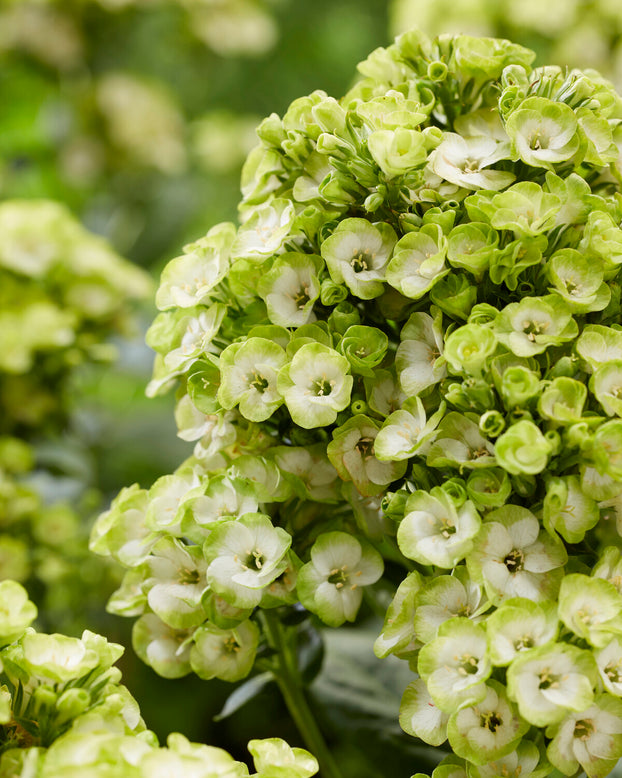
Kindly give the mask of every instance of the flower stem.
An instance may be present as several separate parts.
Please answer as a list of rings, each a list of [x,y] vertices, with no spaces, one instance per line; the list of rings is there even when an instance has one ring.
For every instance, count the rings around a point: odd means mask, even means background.
[[[292,645],[293,630],[285,630],[273,611],[263,611],[262,614],[269,643],[278,653],[278,665],[273,671],[276,680],[290,714],[306,745],[319,762],[320,767],[319,778],[342,778],[341,772],[328,747],[306,698],[297,665],[295,650]]]

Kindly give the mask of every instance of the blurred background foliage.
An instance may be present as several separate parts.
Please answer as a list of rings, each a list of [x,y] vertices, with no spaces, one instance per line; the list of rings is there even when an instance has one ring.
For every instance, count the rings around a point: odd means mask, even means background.
[[[254,127],[269,112],[283,113],[292,100],[319,88],[339,98],[354,80],[355,64],[409,26],[418,25],[431,34],[460,32],[505,37],[536,49],[539,61],[596,68],[622,85],[622,4],[616,0],[373,0],[6,0],[0,6],[0,201],[46,199],[64,203],[88,230],[108,240],[110,256],[122,255],[156,279],[165,263],[218,221],[235,219],[242,163],[255,142]],[[72,338],[46,342],[31,339],[37,321],[6,320],[0,338],[0,576],[25,581],[40,608],[40,626],[77,635],[87,626],[129,646],[128,625],[104,612],[116,573],[87,552],[88,528],[94,516],[123,487],[137,481],[146,488],[162,474],[171,472],[188,453],[188,445],[175,438],[172,397],[144,399],[152,358],[142,339],[154,312],[147,287],[131,295],[128,282],[113,290],[125,313],[91,322],[68,292],[72,281],[53,272],[21,273],[1,258],[7,243],[0,230],[0,315],[26,310],[28,300],[51,299],[58,310],[72,315]],[[373,623],[327,638],[324,668],[314,688],[328,732],[342,733],[334,748],[347,773],[361,778],[426,771],[439,759],[401,733],[396,723],[402,682],[389,662],[380,663],[366,649],[378,627]],[[220,744],[241,755],[249,738],[279,735],[294,744],[301,743],[275,690],[268,686],[249,704],[216,724],[212,720],[231,690],[226,684],[190,678],[168,682],[145,668],[129,649],[123,661],[126,682],[139,701],[147,723],[162,739],[173,727],[193,739]],[[125,305],[128,297],[143,298],[131,315]],[[43,217],[32,214],[33,225],[49,230]],[[27,357],[16,363],[13,356],[28,343]]]

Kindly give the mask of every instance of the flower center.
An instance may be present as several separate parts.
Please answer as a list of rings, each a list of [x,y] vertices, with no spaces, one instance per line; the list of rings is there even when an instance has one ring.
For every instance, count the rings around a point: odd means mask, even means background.
[[[524,566],[524,553],[519,549],[513,549],[504,559],[504,563],[510,573],[515,573],[521,571]]]
[[[441,527],[440,532],[441,536],[447,539],[456,533],[457,529],[452,521],[446,517],[440,519]]]
[[[264,555],[258,550],[247,551],[244,567],[250,569],[258,571],[262,569],[265,559]]]
[[[536,340],[536,336],[544,333],[548,328],[550,322],[539,322],[532,320],[525,320],[523,323],[523,331],[527,336],[528,339],[533,342]]]
[[[337,589],[341,589],[348,582],[347,565],[344,565],[340,568],[334,568],[330,573],[328,577],[328,583],[334,584]]]
[[[373,438],[361,438],[356,445],[357,450],[359,451],[362,457],[366,457],[371,456],[371,451],[373,447]]]
[[[540,674],[540,678],[539,689],[546,690],[552,688],[554,689],[559,688],[559,676],[555,675],[551,673],[549,668],[545,668]]]
[[[316,396],[320,397],[330,395],[332,391],[334,385],[334,381],[329,381],[324,375],[323,377],[312,382],[312,390]]]
[[[228,654],[235,654],[239,652],[240,646],[234,637],[231,636],[223,641],[223,653]]]
[[[361,250],[358,254],[354,255],[350,263],[355,273],[358,273],[369,269],[373,256],[370,252],[366,250]]]
[[[496,712],[488,712],[483,714],[482,714],[480,718],[481,726],[488,729],[494,734],[500,725],[501,726],[503,722]]]
[[[195,569],[191,569],[183,568],[179,573],[178,579],[181,584],[195,584],[199,582],[200,578],[199,572]]]
[[[514,643],[514,648],[518,651],[522,651],[533,647],[534,643],[532,637],[528,635],[524,635],[516,640]]]
[[[575,738],[584,741],[588,739],[594,731],[594,726],[592,720],[586,719],[588,720],[583,720],[577,721],[575,725],[573,734]]]
[[[618,683],[622,682],[622,659],[616,662],[612,661],[606,666],[604,671],[606,675],[612,683]]]
[[[463,676],[476,674],[478,670],[478,660],[473,656],[465,654],[460,657],[459,664],[458,673]]]
[[[260,393],[263,393],[269,386],[269,381],[259,374],[260,373],[254,372],[252,380],[249,381],[249,385],[254,388]]]
[[[310,299],[308,292],[308,287],[301,287],[298,292],[293,295],[294,302],[298,308],[302,310],[306,304]]]

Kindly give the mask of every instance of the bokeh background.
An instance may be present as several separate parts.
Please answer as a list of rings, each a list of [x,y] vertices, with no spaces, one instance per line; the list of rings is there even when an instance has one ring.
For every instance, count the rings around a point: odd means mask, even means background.
[[[269,112],[283,113],[293,99],[319,88],[339,98],[353,82],[357,62],[415,24],[433,35],[458,32],[505,37],[537,50],[539,63],[596,68],[622,87],[622,2],[616,0],[177,0],[0,0],[0,331],[0,526],[0,576],[22,579],[40,606],[40,627],[79,635],[85,626],[129,646],[129,626],[104,610],[119,573],[88,553],[88,531],[93,519],[123,487],[138,481],[145,488],[189,454],[188,445],[175,438],[172,397],[144,398],[152,357],[142,338],[154,314],[153,289],[163,265],[218,221],[235,220],[242,163],[255,142],[254,127]],[[400,691],[406,684],[394,666],[368,656],[375,628],[373,624],[327,642],[324,670],[315,688],[327,725],[343,732],[339,754],[345,773],[361,777],[426,771],[431,756],[401,733],[397,724]],[[123,661],[124,679],[139,701],[147,723],[162,739],[172,728],[198,741],[218,743],[241,756],[248,738],[278,735],[300,742],[278,698],[269,687],[253,703],[221,721],[213,722],[231,689],[218,682],[164,681],[140,664],[129,649]],[[71,279],[46,266],[23,275],[8,261],[16,241],[36,242],[39,229],[56,234],[60,248],[93,246],[99,269],[88,271],[92,288],[107,289],[108,308],[93,318]],[[24,309],[41,313],[42,300],[54,306],[57,325],[69,309],[73,337],[35,340],[32,331],[46,327],[40,318],[23,316]],[[70,211],[31,211],[31,225],[17,229],[14,206],[33,206],[43,200],[60,202]],[[90,233],[106,238],[107,248],[80,231],[78,221]],[[120,270],[120,256],[144,271]]]

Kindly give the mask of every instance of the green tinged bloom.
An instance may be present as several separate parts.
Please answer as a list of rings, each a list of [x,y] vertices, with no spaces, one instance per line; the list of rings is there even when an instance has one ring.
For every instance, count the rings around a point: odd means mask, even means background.
[[[518,656],[538,646],[544,646],[555,640],[558,632],[558,622],[556,604],[548,600],[537,602],[521,597],[516,597],[507,600],[486,617],[486,624],[491,660],[496,666],[506,666],[513,662]]]
[[[277,258],[268,273],[261,277],[258,286],[258,292],[265,302],[270,320],[276,325],[287,327],[298,327],[314,320],[313,305],[320,295],[319,274],[323,267],[322,259],[315,255],[288,252]]]
[[[493,331],[499,341],[518,357],[530,357],[543,352],[549,347],[559,345],[576,338],[578,332],[578,328],[567,305],[557,295],[549,295],[541,298],[529,297],[524,298],[519,302],[511,303],[500,311],[493,325]]]
[[[8,644],[20,637],[35,619],[37,615],[37,607],[29,600],[27,591],[18,583],[8,579],[0,582],[0,647]]]
[[[362,218],[349,218],[340,222],[334,232],[322,243],[321,252],[333,280],[339,284],[345,284],[353,295],[365,301],[382,295],[387,266],[397,238],[393,229],[385,223],[373,224]]]
[[[498,191],[505,188],[514,182],[515,176],[512,172],[487,169],[500,160],[509,158],[509,143],[498,142],[492,137],[480,136],[467,138],[454,133],[446,133],[442,142],[430,155],[429,162],[431,169],[440,177],[465,189],[482,189]]]
[[[498,464],[511,474],[516,475],[524,474],[533,475],[542,472],[547,466],[549,457],[553,450],[550,442],[533,422],[525,419],[517,422],[499,436],[495,445],[495,454]]]
[[[388,283],[407,297],[418,300],[450,271],[444,264],[447,250],[447,240],[438,224],[424,224],[419,231],[408,233],[398,241],[394,249],[393,256],[386,269],[386,279]]]
[[[579,151],[580,143],[577,118],[573,110],[567,105],[541,97],[531,97],[521,103],[519,109],[511,113],[506,122],[506,130],[512,142],[512,155],[533,167],[541,167],[553,169],[553,165],[569,160]]]
[[[374,583],[383,573],[383,561],[379,553],[364,541],[342,532],[328,532],[320,535],[311,549],[311,560],[300,569],[298,580],[298,592],[302,605],[320,617],[328,626],[337,627],[347,621],[354,621],[361,603],[363,595],[362,587]]]
[[[336,420],[338,412],[346,408],[349,403],[354,378],[349,373],[350,365],[347,359],[330,347],[317,343],[306,343],[297,350],[291,361],[282,368],[277,377],[277,389],[283,399],[294,422],[305,429],[330,425]]]
[[[622,634],[622,596],[612,583],[601,578],[591,578],[582,574],[571,574],[562,579],[559,595],[559,615],[562,622],[575,634],[597,648],[603,648],[615,635]]]
[[[202,679],[219,678],[226,681],[235,682],[247,676],[252,669],[259,640],[259,629],[252,621],[245,621],[232,629],[221,629],[207,622],[193,633],[189,657],[191,668]]]

